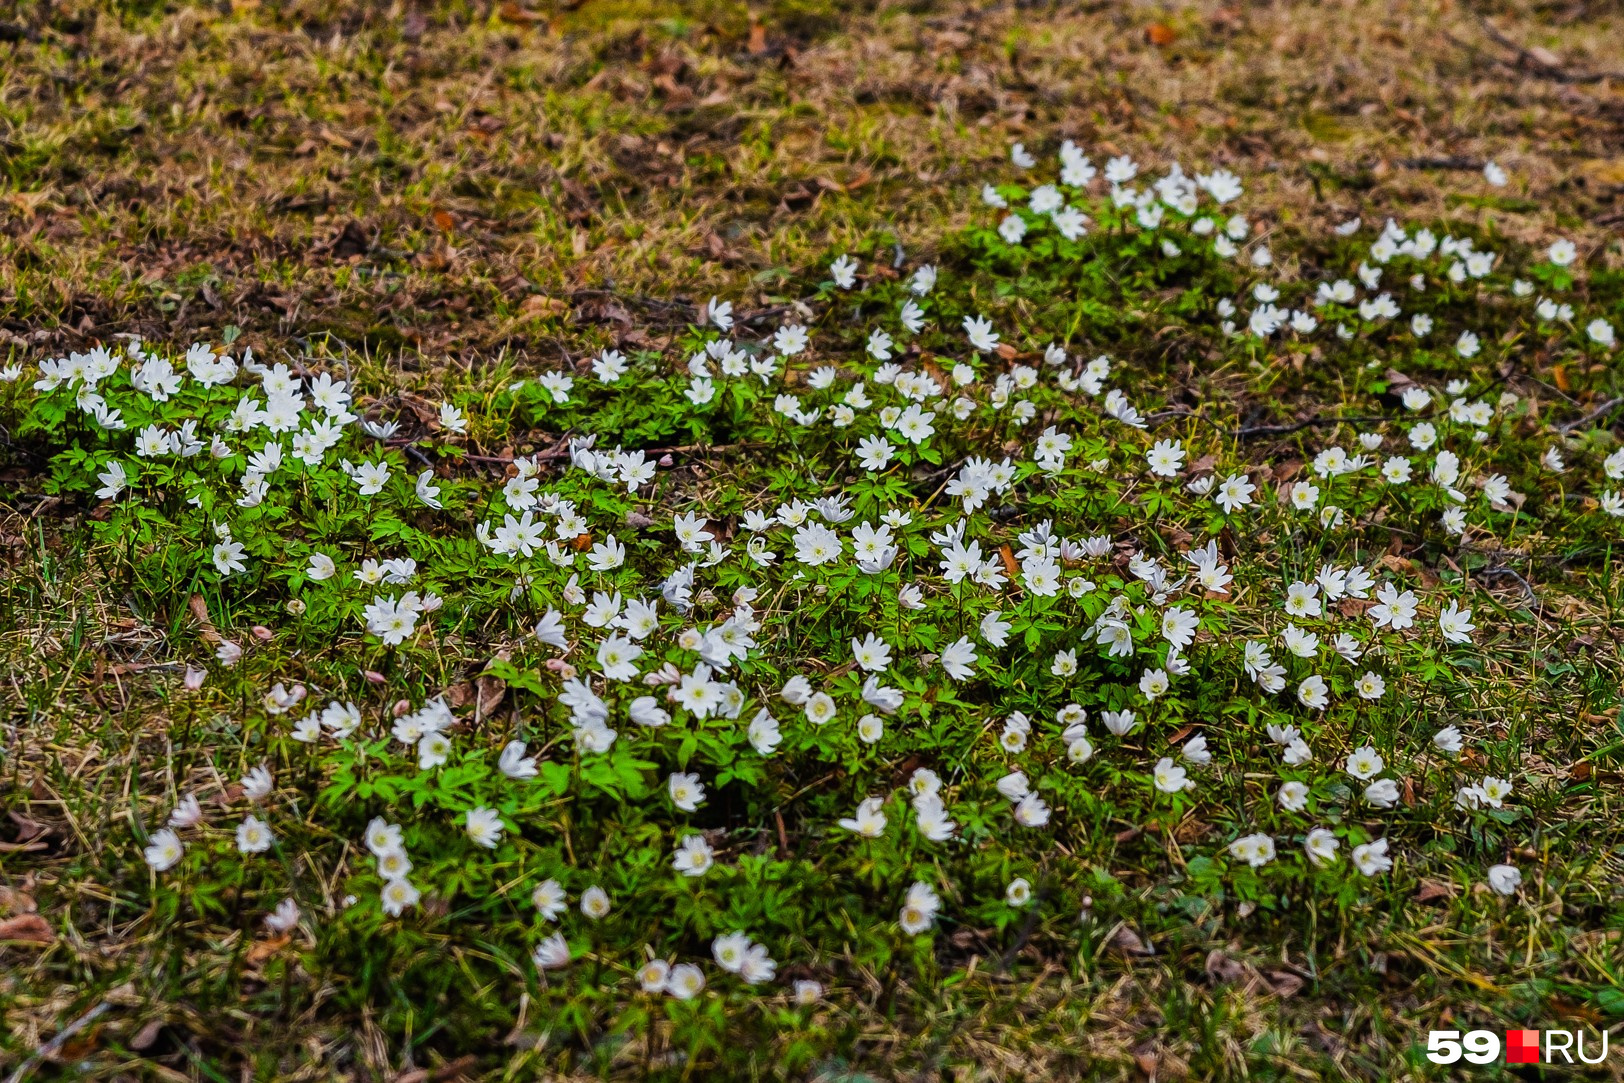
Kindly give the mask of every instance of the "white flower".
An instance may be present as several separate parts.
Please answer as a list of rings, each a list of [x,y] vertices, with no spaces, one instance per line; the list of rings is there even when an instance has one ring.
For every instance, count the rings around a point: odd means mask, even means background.
[[[673,869],[689,877],[703,876],[714,864],[714,851],[702,835],[695,834],[687,836],[680,840],[672,859]]]
[[[283,899],[271,913],[266,916],[265,921],[266,926],[274,932],[281,933],[288,932],[296,926],[300,916],[300,910],[295,901],[291,897]]]
[[[246,571],[246,566],[242,558],[245,550],[242,544],[237,542],[228,535],[214,546],[211,551],[212,561],[218,572],[223,576]]]
[[[274,842],[274,836],[267,825],[253,815],[248,815],[238,827],[236,833],[236,840],[239,851],[243,853],[255,853],[267,851]]]
[[[261,764],[248,772],[241,780],[244,795],[253,801],[257,802],[269,795],[274,787],[274,777],[266,764]]]
[[[1170,440],[1160,440],[1155,443],[1146,456],[1148,466],[1151,472],[1159,476],[1170,477],[1176,476],[1182,468],[1186,452],[1181,443]]]
[[[116,460],[109,460],[106,469],[97,475],[97,480],[103,484],[94,494],[100,499],[111,499],[117,496],[126,489],[128,482],[128,475],[124,466]]]
[[[1171,607],[1163,615],[1161,623],[1161,631],[1164,638],[1176,648],[1182,650],[1193,642],[1199,619],[1196,614],[1181,607]]]
[[[1377,590],[1378,603],[1368,610],[1368,615],[1376,628],[1390,628],[1396,631],[1401,631],[1412,626],[1418,605],[1417,597],[1410,591],[1400,592],[1390,584],[1383,583]]]
[[[860,642],[854,638],[850,641],[855,662],[864,672],[883,672],[889,667],[891,660],[891,648],[876,635],[870,633]]]
[[[672,967],[665,989],[666,993],[675,999],[682,1000],[690,1000],[702,992],[706,983],[703,973],[698,966],[683,962]]]
[[[614,349],[604,349],[591,363],[591,370],[601,383],[614,384],[628,370],[629,364],[624,355]]]
[[[1439,614],[1439,628],[1444,638],[1451,643],[1467,643],[1472,641],[1471,633],[1477,628],[1471,621],[1472,609],[1459,609],[1456,602],[1452,601],[1446,609]]]
[[[1522,875],[1517,867],[1507,864],[1496,864],[1488,870],[1487,878],[1490,888],[1497,893],[1508,896],[1516,893],[1522,882]]]
[[[532,892],[531,899],[545,921],[555,921],[564,911],[567,901],[567,894],[556,879],[547,879],[536,886]]]
[[[1294,618],[1319,617],[1322,612],[1322,604],[1319,598],[1319,585],[1315,583],[1305,583],[1300,581],[1289,584],[1286,601],[1284,605],[1285,612]]]
[[[610,571],[624,564],[626,556],[626,549],[614,535],[608,535],[605,540],[594,545],[588,555],[588,566],[592,571],[599,572]]]
[[[1048,823],[1050,816],[1050,810],[1044,801],[1035,793],[1028,793],[1017,802],[1014,811],[1015,820],[1025,827],[1042,827]]]
[[[438,410],[438,421],[443,429],[460,434],[465,434],[467,430],[467,419],[457,407],[449,403],[442,403]]]
[[[1256,490],[1248,478],[1243,475],[1230,475],[1218,487],[1214,500],[1227,513],[1232,513],[1239,508],[1253,504],[1252,495]]]
[[[1354,848],[1352,858],[1355,865],[1365,876],[1372,877],[1392,869],[1393,861],[1388,854],[1388,841],[1384,838]]]
[[[1383,759],[1371,745],[1365,745],[1353,752],[1348,758],[1344,766],[1349,775],[1362,781],[1371,779],[1382,771],[1385,765]]]
[[[571,954],[569,946],[562,933],[555,933],[540,942],[533,951],[533,960],[538,969],[544,970],[561,968],[570,964]]]
[[[179,829],[195,826],[203,820],[203,813],[200,803],[194,794],[186,793],[177,803],[167,821],[168,827]]]
[[[639,986],[644,993],[659,993],[665,990],[670,979],[671,965],[665,960],[653,959],[644,963],[636,972]]]
[[[1122,710],[1120,711],[1102,711],[1100,717],[1102,723],[1114,736],[1125,736],[1132,731],[1136,724],[1138,718],[1133,710]]]
[[[465,815],[465,830],[470,839],[477,845],[487,849],[494,849],[500,842],[504,827],[499,815],[495,810],[482,806],[478,806],[469,810]]]
[[[1266,834],[1256,833],[1238,838],[1230,844],[1229,851],[1232,856],[1255,868],[1263,866],[1273,860],[1276,855],[1274,839]]]
[[[600,668],[606,678],[612,681],[623,682],[631,680],[638,675],[636,661],[644,653],[643,648],[627,638],[617,634],[609,636],[598,648],[597,657]]]
[[[882,811],[883,798],[869,797],[861,801],[854,817],[839,819],[838,826],[868,838],[877,838],[883,834],[888,820]]]
[[[379,853],[376,857],[377,870],[380,876],[387,880],[397,880],[406,878],[412,870],[412,864],[404,849],[397,849]]]
[[[384,912],[390,916],[399,916],[407,908],[416,905],[420,898],[420,891],[405,878],[387,879],[381,893],[381,902]]]
[[[1396,782],[1391,779],[1379,779],[1370,783],[1364,790],[1363,795],[1365,801],[1378,808],[1390,808],[1397,804],[1401,792]]]
[[[1311,861],[1318,867],[1335,860],[1340,843],[1334,834],[1326,828],[1316,828],[1309,832],[1305,840],[1304,848]]]
[[[606,892],[600,887],[595,885],[584,891],[579,904],[580,912],[589,919],[600,920],[611,911],[611,902]]]
[[[504,776],[517,780],[535,778],[538,772],[537,758],[525,755],[527,746],[524,741],[514,740],[507,744],[500,755],[498,766]]]
[[[963,327],[973,348],[982,352],[989,352],[996,349],[999,343],[999,336],[993,329],[990,321],[980,316],[966,316],[963,320]]]
[[[435,510],[441,510],[443,506],[439,499],[440,487],[432,483],[434,474],[432,469],[426,469],[416,476],[414,484],[414,493],[420,502],[425,506]]]
[[[153,833],[143,853],[146,863],[156,871],[163,872],[177,864],[183,856],[184,847],[176,832],[169,828],[163,828]]]
[[[973,668],[977,658],[974,646],[967,637],[961,637],[941,651],[940,662],[944,670],[952,680],[961,681],[968,679],[974,672]]]
[[[1163,757],[1156,764],[1153,773],[1154,787],[1161,792],[1172,794],[1195,788],[1194,780],[1189,779],[1185,768],[1175,763],[1171,758]]]
[[[781,327],[776,331],[772,341],[774,349],[783,356],[792,356],[803,352],[809,343],[809,337],[806,327],[798,324],[789,324]]]
[[[1170,681],[1167,672],[1161,669],[1152,669],[1147,671],[1142,675],[1139,685],[1140,691],[1149,701],[1153,701],[1166,693],[1170,687]]]
[[[708,322],[724,332],[731,330],[734,320],[732,313],[732,306],[730,302],[720,301],[713,296],[705,307],[702,317],[701,322]]]
[[[909,889],[899,916],[899,924],[903,931],[909,935],[919,935],[928,930],[934,923],[940,907],[940,899],[931,887],[922,881],[916,881]]]
[[[1358,680],[1355,685],[1355,690],[1359,697],[1366,700],[1378,700],[1385,694],[1386,686],[1383,677],[1373,671],[1366,671]]]
[[[399,825],[391,824],[380,817],[376,817],[369,822],[364,838],[368,849],[376,856],[386,852],[400,848],[402,844],[402,830]]]
[[[1015,907],[1024,907],[1031,901],[1033,893],[1029,882],[1024,878],[1017,877],[1010,882],[1006,888],[1005,898],[1008,905]]]
[[[361,495],[374,495],[381,492],[389,477],[390,473],[388,463],[382,461],[375,463],[366,463],[354,468],[351,475]]]
[[[705,789],[697,774],[680,772],[675,772],[668,777],[668,793],[674,805],[680,810],[686,812],[694,812],[705,799]]]

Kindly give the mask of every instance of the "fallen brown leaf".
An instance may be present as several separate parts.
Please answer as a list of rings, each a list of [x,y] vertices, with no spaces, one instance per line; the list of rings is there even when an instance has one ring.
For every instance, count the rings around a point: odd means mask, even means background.
[[[498,18],[505,22],[515,25],[528,26],[545,21],[545,16],[539,13],[531,11],[523,7],[518,3],[510,1],[501,4],[497,11]]]
[[[475,680],[476,695],[475,700],[475,721],[489,717],[501,704],[505,698],[507,687],[505,681],[487,673],[481,673]]]
[[[475,1055],[469,1054],[448,1062],[436,1068],[420,1068],[401,1073],[395,1077],[393,1083],[440,1083],[471,1074],[478,1063],[478,1059]]]
[[[194,594],[189,599],[188,606],[191,613],[200,626],[200,633],[205,641],[211,644],[218,644],[222,638],[216,630],[209,615],[206,602],[201,594]]]
[[[1221,984],[1239,982],[1248,976],[1247,966],[1218,949],[1213,949],[1207,956],[1204,968],[1208,979],[1214,983]]]
[[[249,948],[245,954],[246,963],[251,966],[258,966],[273,957],[291,942],[291,937],[285,934],[268,939],[256,941]]]
[[[541,294],[535,294],[526,298],[519,308],[522,314],[534,318],[542,318],[560,316],[568,312],[569,307],[567,303],[558,299]]]
[[[1013,579],[1018,580],[1020,570],[1009,544],[1000,546],[999,554],[1008,575]]]
[[[144,1024],[139,1031],[128,1040],[127,1044],[133,1049],[140,1051],[147,1049],[153,1045],[165,1024],[163,1019],[153,1019]]]
[[[1301,990],[1306,983],[1302,977],[1290,971],[1279,969],[1269,969],[1260,972],[1260,976],[1274,994],[1282,998],[1288,998],[1293,996]]]
[[[48,923],[36,913],[24,913],[8,919],[0,920],[0,942],[7,941],[48,945],[55,942],[56,936]]]
[[[1151,956],[1155,954],[1154,950],[1137,934],[1126,926],[1121,926],[1116,930],[1111,939],[1112,946],[1127,955]]]
[[[33,896],[26,891],[18,890],[5,886],[0,886],[0,913],[13,914],[33,913],[37,912],[37,903]]]
[[[1453,897],[1454,891],[1451,886],[1437,881],[1423,880],[1417,890],[1415,900],[1421,903],[1428,903],[1438,900]]]

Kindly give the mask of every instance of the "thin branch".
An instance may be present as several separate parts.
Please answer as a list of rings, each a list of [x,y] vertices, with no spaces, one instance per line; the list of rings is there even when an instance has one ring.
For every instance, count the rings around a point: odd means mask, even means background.
[[[112,1007],[111,1001],[103,1000],[94,1006],[44,1044],[15,1070],[8,1078],[7,1083],[20,1083],[41,1062],[55,1056],[67,1042],[71,1038]]]
[[[1537,607],[1541,605],[1540,599],[1531,585],[1520,573],[1508,567],[1500,566],[1496,567],[1485,568],[1475,573],[1475,577],[1482,578],[1497,576],[1507,576],[1516,580],[1526,594],[1527,602],[1530,607]]]
[[[1482,169],[1485,163],[1483,159],[1463,156],[1450,156],[1446,157],[1425,157],[1401,159],[1399,164],[1405,168],[1420,170],[1447,170],[1476,171]]]
[[[1374,424],[1407,420],[1403,415],[1351,416],[1316,416],[1291,425],[1277,425],[1249,426],[1236,429],[1225,429],[1208,417],[1193,411],[1164,411],[1147,416],[1147,421],[1156,423],[1176,418],[1187,418],[1202,421],[1212,426],[1224,435],[1241,439],[1257,436],[1291,434],[1305,429],[1344,424]]]
[[[1478,13],[1478,20],[1486,36],[1502,47],[1516,54],[1516,67],[1557,82],[1570,83],[1590,83],[1624,79],[1624,73],[1607,71],[1593,72],[1575,72],[1549,60],[1517,43],[1495,27],[1484,14]]]
[[[1567,433],[1594,423],[1624,404],[1624,395],[1608,400],[1582,417],[1555,427],[1558,432]]]

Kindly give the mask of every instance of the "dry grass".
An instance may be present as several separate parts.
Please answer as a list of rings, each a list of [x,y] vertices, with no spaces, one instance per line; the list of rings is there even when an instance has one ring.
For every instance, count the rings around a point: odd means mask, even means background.
[[[895,4],[850,11],[804,5],[770,14],[755,38],[741,9],[702,3],[666,18],[658,5],[597,3],[528,24],[449,5],[445,11],[338,9],[325,5],[198,7],[122,22],[103,14],[61,15],[18,44],[0,81],[8,178],[0,286],[13,338],[58,349],[121,332],[216,339],[228,323],[281,346],[330,332],[355,347],[459,362],[505,350],[519,356],[552,356],[581,324],[625,341],[686,315],[660,303],[722,290],[770,301],[782,271],[810,253],[896,241],[920,251],[955,223],[980,167],[1018,137],[1047,148],[1064,136],[1148,158],[1227,163],[1262,183],[1262,200],[1286,230],[1359,211],[1492,218],[1506,234],[1545,232],[1555,223],[1594,246],[1606,236],[1624,176],[1620,81],[1592,80],[1621,54],[1624,19],[1535,10],[1494,18],[1454,4],[1343,2],[1306,6],[921,8]],[[1515,175],[1508,192],[1465,206],[1446,194],[1487,157]],[[1148,44],[1152,23],[1174,32],[1171,45]]]

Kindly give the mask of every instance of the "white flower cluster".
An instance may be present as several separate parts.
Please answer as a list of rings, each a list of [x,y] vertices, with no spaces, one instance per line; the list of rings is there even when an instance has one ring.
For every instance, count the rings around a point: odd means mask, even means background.
[[[1414,421],[1382,420],[1292,463],[1247,461],[1148,430],[1187,413],[1161,410],[1132,367],[1102,355],[1086,360],[975,311],[942,318],[944,270],[918,266],[851,356],[822,359],[805,322],[786,322],[757,342],[735,341],[733,305],[714,298],[703,308],[704,337],[670,382],[696,412],[731,394],[771,394],[764,422],[784,448],[828,448],[862,477],[818,496],[730,494],[730,510],[706,510],[663,483],[664,452],[586,433],[558,441],[561,451],[513,458],[499,484],[404,468],[397,422],[363,418],[345,381],[192,347],[181,369],[140,344],[41,362],[36,393],[68,396],[98,426],[96,499],[157,506],[174,494],[214,532],[207,561],[223,580],[297,581],[298,604],[346,614],[341,650],[409,652],[447,630],[442,613],[525,616],[526,642],[506,644],[545,694],[533,742],[504,732],[492,790],[455,813],[472,863],[525,844],[544,829],[507,797],[554,784],[586,790],[582,775],[630,746],[648,771],[665,770],[661,867],[703,884],[732,860],[726,840],[689,822],[716,789],[745,786],[785,758],[851,763],[939,724],[952,734],[899,786],[870,768],[826,827],[834,845],[865,846],[909,831],[921,845],[896,922],[905,935],[926,934],[946,907],[931,855],[961,852],[970,820],[1053,833],[1079,814],[1081,793],[1110,776],[1177,810],[1201,801],[1222,771],[1273,771],[1268,822],[1212,849],[1239,874],[1297,853],[1311,870],[1336,869],[1344,843],[1362,876],[1382,875],[1401,855],[1348,822],[1396,815],[1432,770],[1455,774],[1466,739],[1452,724],[1417,742],[1365,732],[1369,710],[1418,680],[1408,662],[1470,652],[1478,629],[1461,582],[1433,582],[1338,535],[1397,518],[1448,537],[1491,535],[1523,506],[1490,436],[1519,406],[1463,378],[1432,388],[1405,376],[1388,389]],[[1227,170],[1188,176],[1179,167],[1139,189],[1140,166],[1121,155],[1098,171],[1078,146],[1065,144],[1057,184],[984,190],[1002,245],[1025,246],[1046,231],[1077,244],[1101,216],[1156,240],[1145,258],[1229,260],[1258,278],[1242,296],[1215,302],[1212,332],[1239,350],[1276,335],[1436,337],[1435,317],[1405,311],[1382,277],[1400,262],[1414,270],[1406,288],[1493,281],[1502,259],[1467,240],[1386,225],[1346,279],[1293,282],[1233,204],[1243,187]],[[367,742],[415,773],[444,772],[482,753],[490,732],[440,698],[374,710],[340,698],[292,720],[303,693],[278,684],[266,704],[292,742],[313,757]],[[309,485],[392,523],[388,546],[266,527],[265,509],[297,506]],[[381,912],[399,918],[421,902],[401,824],[379,816],[364,829]],[[739,930],[714,937],[712,963],[750,986],[774,981],[778,967],[766,945]],[[1252,743],[1184,710],[1199,690],[1215,688],[1257,710],[1269,739]],[[237,822],[237,849],[251,855],[274,846],[271,771],[259,767],[242,780],[243,797],[267,807]],[[154,870],[174,869],[206,817],[188,794],[144,851]],[[650,953],[635,972],[642,990],[687,1000],[707,988],[702,967]],[[594,403],[648,395],[622,381],[643,363],[607,348],[586,364]],[[1454,815],[1501,809],[1514,783],[1485,774],[1457,787]],[[599,880],[590,866],[541,878],[531,896],[543,920],[563,920],[567,878]],[[578,373],[562,370],[535,379],[551,408],[574,408]],[[536,967],[556,971],[578,955],[561,929],[533,948]],[[442,440],[460,439],[482,420],[446,402],[435,419]],[[663,510],[651,529],[604,512],[635,496]],[[600,922],[616,905],[597,881],[577,897],[583,918]],[[859,289],[860,262],[843,255],[828,268],[834,293]],[[1472,328],[1452,328],[1454,361],[1468,365],[1486,341]],[[833,627],[812,658],[798,608]],[[1576,349],[1611,350],[1614,330],[1597,318]],[[220,407],[217,425],[173,408],[193,394]],[[1550,446],[1541,468],[1560,474],[1580,448]],[[1539,298],[1534,319],[1565,324],[1573,309]],[[927,333],[955,344],[956,360],[916,349]],[[1005,891],[1010,906],[1033,902],[1031,881],[1017,877]],[[728,770],[694,755],[705,741],[724,742]],[[1596,496],[1603,513],[1624,516],[1624,501],[1609,487]],[[1495,891],[1516,891],[1516,869],[1486,872]],[[1261,524],[1309,543],[1283,547],[1261,539]],[[1606,480],[1624,480],[1624,451],[1601,461]],[[1175,518],[1190,527],[1170,546],[1158,531]],[[245,648],[225,638],[216,657],[236,664]],[[1548,261],[1567,268],[1575,252],[1558,241]],[[300,920],[292,900],[273,917],[286,928]],[[1020,146],[1011,158],[1023,170],[1037,164]]]

